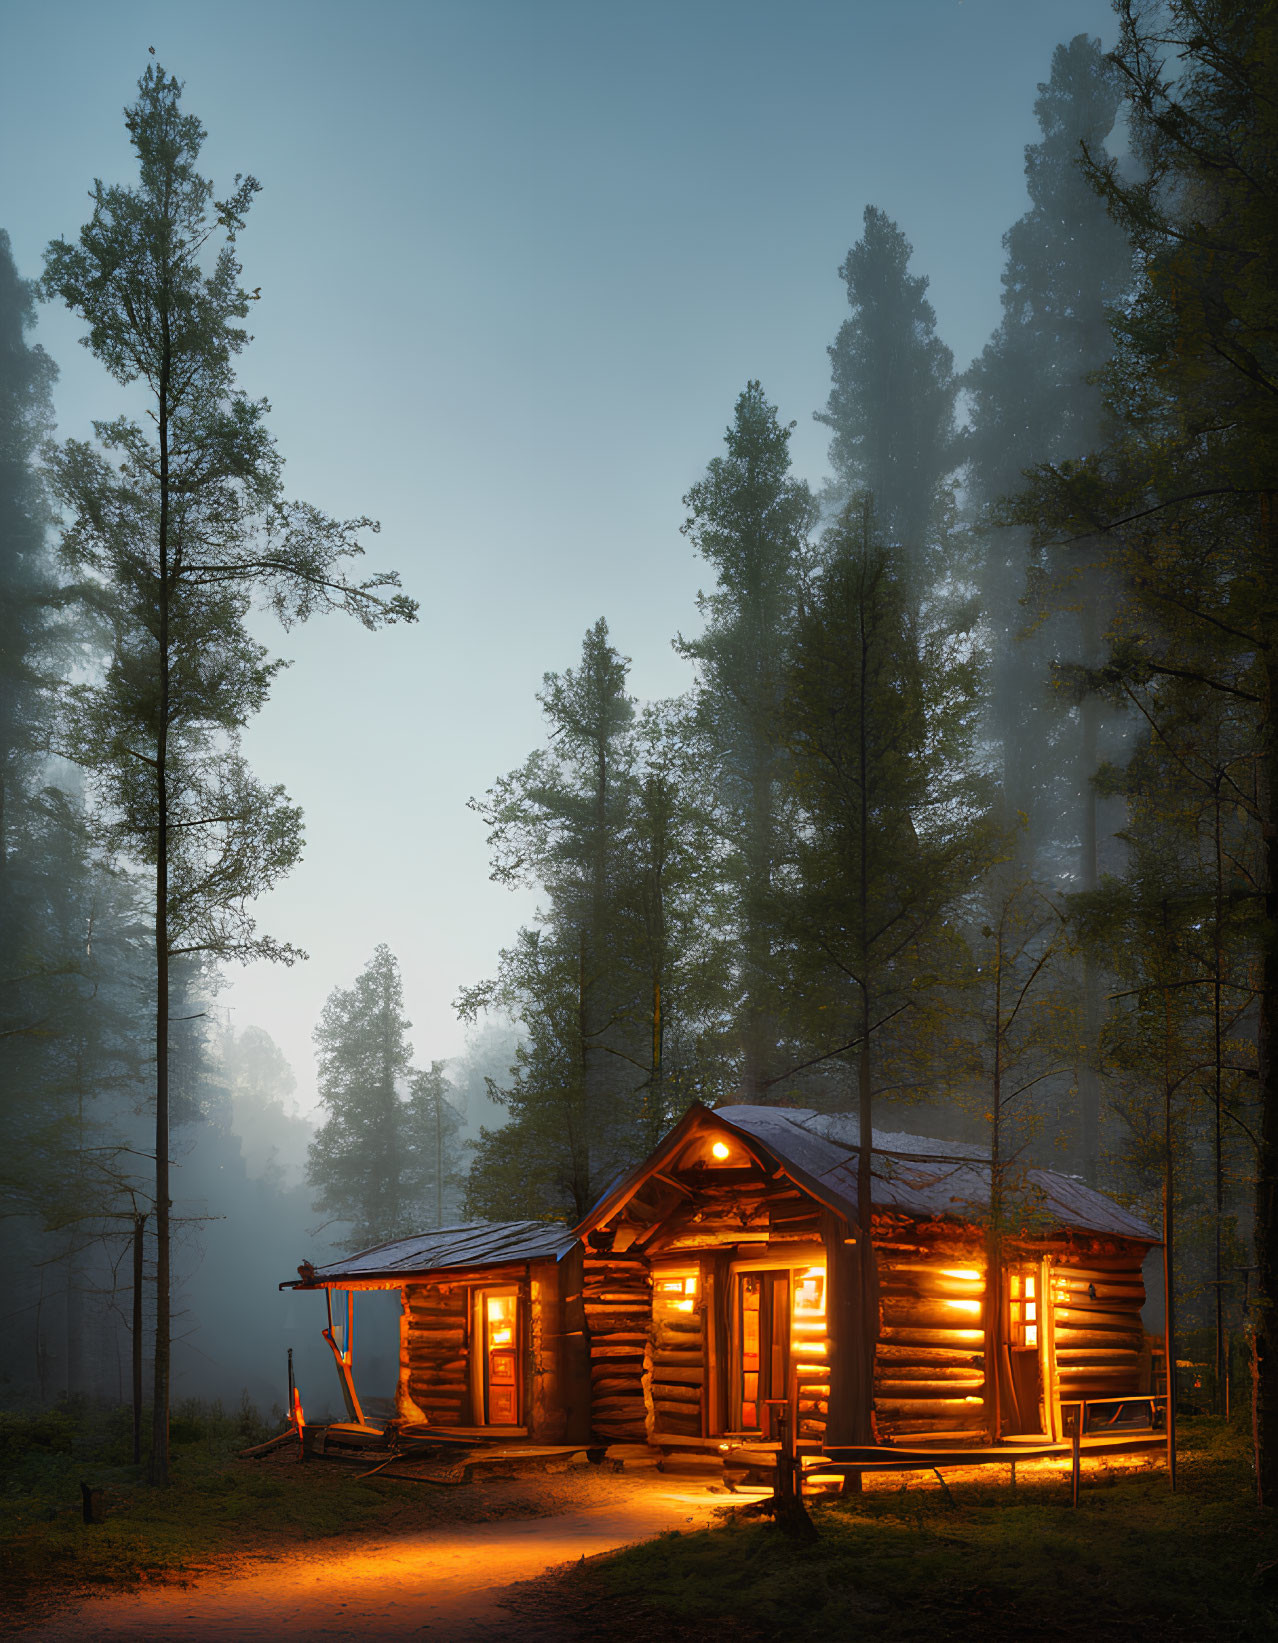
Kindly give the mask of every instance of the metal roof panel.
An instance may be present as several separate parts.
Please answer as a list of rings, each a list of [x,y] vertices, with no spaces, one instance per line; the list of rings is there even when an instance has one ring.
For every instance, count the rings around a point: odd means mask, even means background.
[[[980,1146],[875,1130],[872,1157],[874,1207],[918,1217],[946,1217],[961,1220],[978,1219],[989,1210],[990,1166]],[[853,1220],[857,1217],[857,1170],[859,1122],[855,1114],[822,1114],[810,1110],[739,1105],[716,1109],[712,1116],[747,1139],[754,1139],[802,1176],[807,1176],[827,1203]],[[1159,1236],[1139,1218],[1077,1178],[1054,1171],[1030,1167],[1017,1190],[1027,1218],[1061,1228],[1156,1243]]]
[[[399,1239],[343,1258],[315,1269],[312,1282],[323,1286],[347,1279],[406,1276],[433,1271],[487,1267],[540,1259],[562,1259],[577,1243],[573,1230],[563,1224],[534,1221],[474,1222]]]

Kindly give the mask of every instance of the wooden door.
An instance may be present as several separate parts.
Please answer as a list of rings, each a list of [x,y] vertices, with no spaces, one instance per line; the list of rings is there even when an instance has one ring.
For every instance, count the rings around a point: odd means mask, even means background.
[[[1041,1337],[1043,1314],[1042,1277],[1040,1267],[1036,1264],[1009,1268],[1006,1278],[1006,1299],[1007,1311],[1005,1335],[1010,1406],[1005,1413],[1005,1430],[1011,1434],[1034,1434],[1045,1430],[1042,1404]]]
[[[758,1433],[769,1438],[777,1433],[776,1412],[767,1407],[768,1401],[789,1397],[790,1275],[788,1270],[743,1272],[738,1275],[734,1351],[735,1363],[734,1412],[737,1431]]]
[[[514,1426],[520,1423],[519,1328],[517,1291],[511,1288],[480,1291],[479,1299],[479,1327],[482,1355],[482,1377],[483,1425]]]

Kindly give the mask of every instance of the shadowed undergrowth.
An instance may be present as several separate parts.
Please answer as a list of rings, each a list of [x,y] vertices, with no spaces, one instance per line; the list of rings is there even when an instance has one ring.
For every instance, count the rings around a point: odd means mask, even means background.
[[[1241,1437],[1214,1422],[1201,1420],[1185,1425],[1179,1492],[1170,1494],[1164,1472],[1103,1476],[1087,1472],[1080,1509],[1070,1508],[1067,1481],[960,1482],[943,1491],[914,1485],[813,1505],[820,1541],[811,1547],[794,1544],[769,1523],[730,1516],[721,1528],[669,1535],[569,1571],[517,1594],[515,1606],[531,1624],[560,1624],[564,1637],[603,1638],[629,1628],[652,1639],[827,1640],[834,1637],[895,1640],[1128,1639],[1147,1626],[1163,1640],[1254,1639],[1278,1635],[1278,1523],[1255,1507],[1252,1477]]]

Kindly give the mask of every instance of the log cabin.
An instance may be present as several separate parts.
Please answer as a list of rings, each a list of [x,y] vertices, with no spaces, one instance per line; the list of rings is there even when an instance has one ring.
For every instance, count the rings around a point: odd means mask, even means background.
[[[1159,1238],[1137,1217],[1073,1177],[1042,1169],[1025,1169],[1007,1195],[997,1238],[989,1228],[990,1166],[979,1147],[876,1131],[872,1153],[870,1299],[860,1285],[857,1118],[789,1108],[732,1105],[713,1110],[695,1105],[645,1161],[612,1187],[577,1229],[537,1221],[461,1227],[404,1240],[320,1268],[302,1267],[295,1288],[398,1288],[402,1302],[397,1416],[403,1427],[519,1434],[541,1442],[640,1442],[666,1449],[775,1441],[783,1414],[805,1449],[868,1441],[881,1445],[979,1445],[1023,1435],[1061,1442],[1074,1400],[1139,1399],[1154,1390],[1140,1310],[1146,1298],[1141,1266]]]

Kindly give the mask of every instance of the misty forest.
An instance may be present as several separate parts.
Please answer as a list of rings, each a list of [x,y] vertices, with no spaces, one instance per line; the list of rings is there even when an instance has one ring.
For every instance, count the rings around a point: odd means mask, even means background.
[[[0,1356],[1,1440],[12,1458],[106,1429],[141,1492],[180,1485],[190,1435],[226,1429],[258,1444],[289,1420],[288,1352],[313,1420],[340,1419],[341,1392],[314,1298],[277,1288],[298,1268],[468,1222],[579,1223],[694,1107],[803,1109],[973,1149],[989,1168],[989,1238],[1036,1224],[1035,1169],[1077,1178],[1140,1218],[1163,1245],[1147,1265],[1145,1327],[1186,1426],[1183,1490],[1195,1487],[1194,1445],[1231,1445],[1249,1604],[1274,1603],[1272,1512],[1278,1501],[1278,488],[1278,11],[1270,0],[1117,0],[1111,40],[1065,36],[1022,94],[1039,132],[1023,154],[1028,209],[1006,226],[998,327],[970,361],[946,343],[908,223],[882,198],[848,226],[824,401],[786,406],[742,358],[738,392],[687,458],[681,529],[703,591],[664,633],[693,683],[683,696],[643,700],[604,607],[570,650],[543,654],[539,740],[469,801],[495,880],[533,910],[450,1001],[467,1036],[460,1056],[421,1033],[392,940],[353,950],[313,1025],[317,1111],[304,1110],[271,1020],[223,1008],[227,979],[245,962],[307,960],[257,904],[302,858],[302,809],[243,746],[302,623],[429,630],[452,621],[369,516],[340,517],[290,491],[267,402],[239,385],[257,298],[252,231],[272,205],[253,175],[206,177],[205,129],[171,54],[144,56],[137,87],[120,86],[135,172],[90,186],[84,222],[24,268],[0,232],[0,1222],[7,1282]],[[42,314],[68,310],[102,382],[102,419],[74,428],[58,418],[59,364],[41,344]],[[392,1407],[399,1347],[384,1295],[371,1300],[359,1385],[367,1407]],[[1255,1606],[1219,1632],[1172,1609],[1166,1637],[1258,1636]],[[827,448],[824,471],[797,472],[791,441],[812,417]],[[817,1636],[757,1612],[746,1636]],[[426,870],[413,842],[379,833],[375,848]]]

